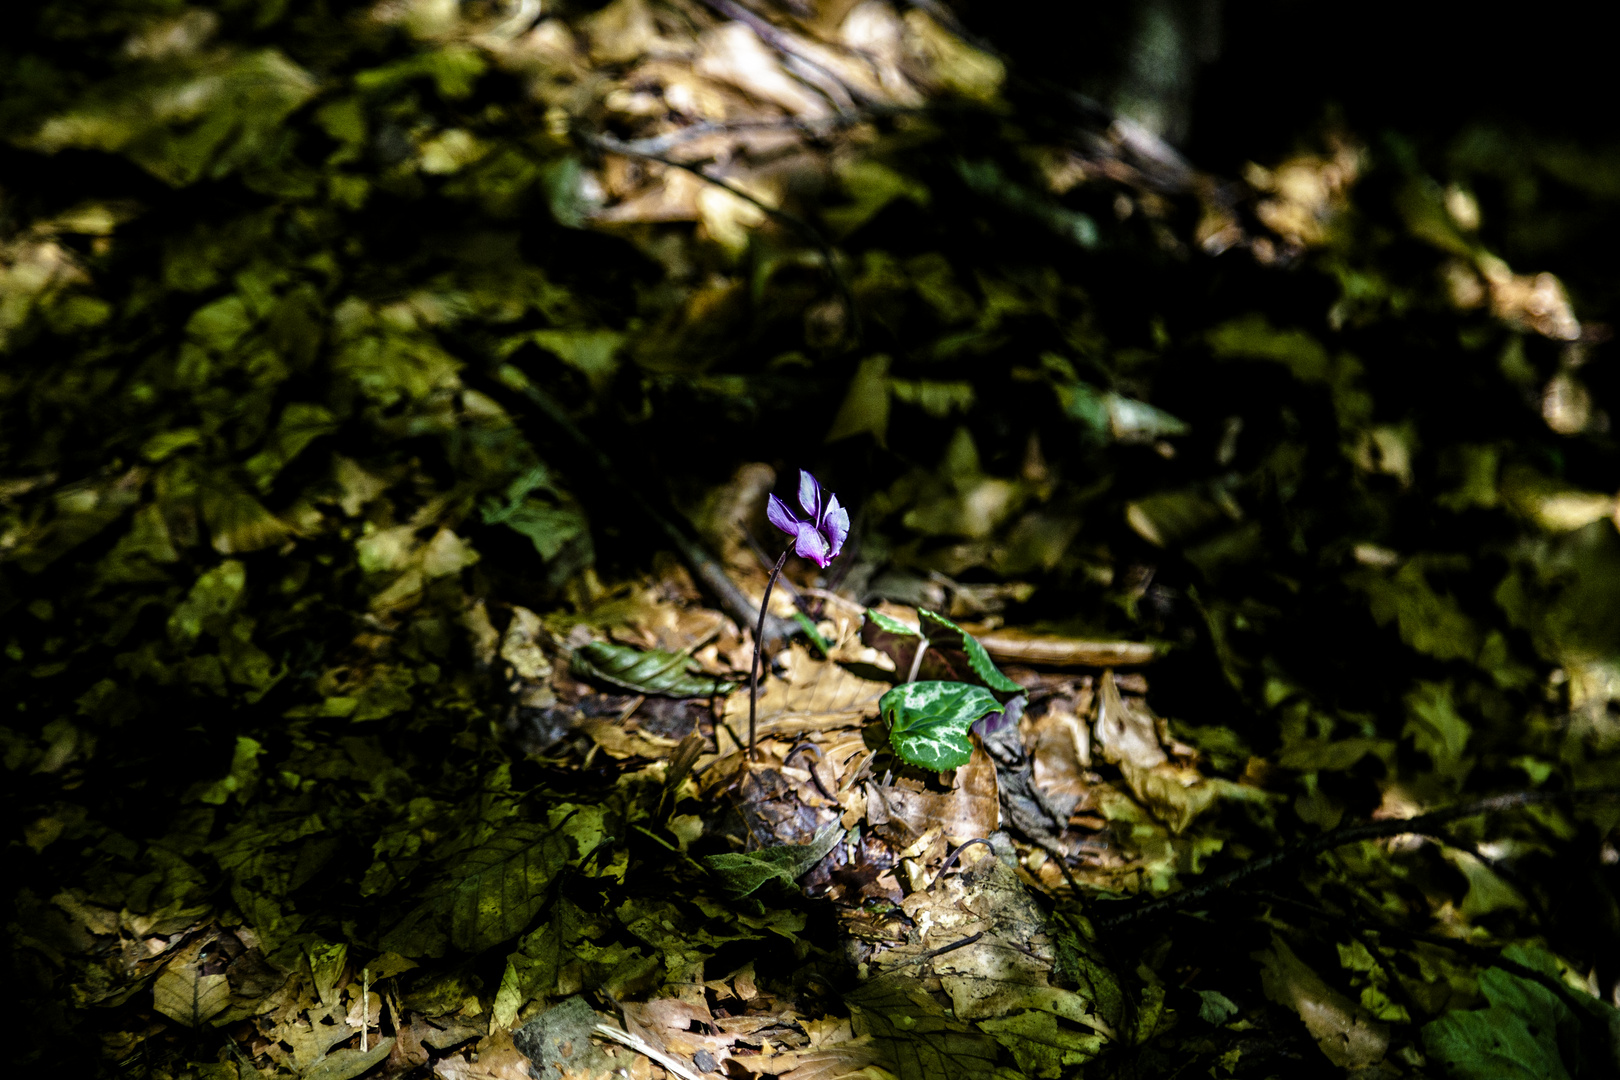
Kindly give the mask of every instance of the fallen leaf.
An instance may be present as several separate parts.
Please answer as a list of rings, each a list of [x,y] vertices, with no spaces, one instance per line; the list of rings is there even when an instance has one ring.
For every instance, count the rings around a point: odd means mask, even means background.
[[[1383,1060],[1390,1041],[1389,1026],[1374,1019],[1360,1006],[1338,991],[1327,985],[1315,971],[1296,956],[1283,939],[1274,933],[1270,947],[1252,955],[1262,966],[1262,984],[1269,999],[1297,1012],[1324,1055],[1335,1065],[1344,1068],[1363,1068]]]

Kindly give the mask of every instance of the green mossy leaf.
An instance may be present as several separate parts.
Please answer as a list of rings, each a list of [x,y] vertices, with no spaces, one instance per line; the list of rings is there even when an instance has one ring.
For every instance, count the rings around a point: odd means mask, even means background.
[[[386,949],[407,956],[441,955],[447,942],[463,952],[478,952],[520,934],[550,899],[550,885],[568,862],[577,855],[566,836],[550,827],[533,822],[512,821],[458,860],[441,886],[382,939]]]
[[[722,879],[728,892],[739,897],[753,893],[770,881],[775,880],[790,888],[796,887],[796,880],[822,860],[843,837],[845,830],[835,821],[821,828],[809,844],[780,845],[751,852],[717,854],[704,858],[705,864]]]
[[[577,648],[573,653],[572,668],[580,677],[596,679],[640,693],[682,698],[711,696],[728,692],[735,684],[709,677],[689,674],[690,658],[685,654],[640,649],[608,642],[595,642]]]

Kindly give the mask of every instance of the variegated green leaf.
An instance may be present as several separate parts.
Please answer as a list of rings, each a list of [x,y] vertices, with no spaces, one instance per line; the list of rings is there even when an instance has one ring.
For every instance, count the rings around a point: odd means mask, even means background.
[[[927,610],[919,610],[924,624],[931,621],[949,629],[959,637],[971,668],[991,689],[1005,693],[1022,693],[1023,687],[1006,676],[998,669],[981,644],[971,635],[946,617]]]
[[[906,761],[924,768],[943,771],[960,767],[970,760],[972,750],[967,734],[974,721],[1003,708],[987,689],[965,683],[926,681],[904,684],[886,693],[879,701],[881,715],[889,727],[891,744]]]
[[[869,608],[865,613],[868,620],[880,629],[888,633],[904,637],[916,637],[921,636],[919,630],[909,626],[885,614]]]

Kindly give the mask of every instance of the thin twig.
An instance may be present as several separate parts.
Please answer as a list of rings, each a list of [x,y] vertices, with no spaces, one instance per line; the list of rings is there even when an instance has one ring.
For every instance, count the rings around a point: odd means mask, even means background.
[[[594,1031],[598,1034],[621,1044],[649,1058],[682,1080],[702,1080],[701,1076],[670,1055],[652,1046],[645,1041],[628,1032],[604,1023],[597,1022],[594,1026]]]
[[[621,145],[631,151],[642,154],[664,154],[677,147],[711,134],[719,135],[753,131],[797,131],[808,137],[815,138],[821,135],[820,125],[794,117],[780,119],[724,122],[700,121],[661,135],[621,141]],[[854,118],[836,117],[826,121],[826,129],[847,126]]]
[[[1441,827],[1457,819],[1532,805],[1615,797],[1620,794],[1620,787],[1568,792],[1519,791],[1442,809],[1414,818],[1373,821],[1342,827],[1264,856],[1218,878],[1171,895],[1142,902],[1128,901],[1115,905],[1123,910],[1097,912],[1092,921],[1100,927],[1112,927],[1194,906],[1214,894],[1232,889],[1250,878],[1267,873],[1289,863],[1313,857],[1353,842],[1415,834],[1431,836],[1441,832]]]
[[[791,749],[783,760],[784,768],[788,765],[794,756],[801,752],[807,751],[814,754],[818,762],[825,759],[819,747],[807,740],[798,744]],[[816,770],[814,762],[807,769],[814,784],[821,794],[835,804],[839,802],[836,796],[827,789]]]
[[[898,966],[902,967],[914,964],[920,964],[937,957],[975,943],[984,936],[984,931],[963,938],[905,961]]]
[[[967,847],[976,844],[981,844],[988,848],[994,857],[995,849],[989,840],[982,838],[974,838],[966,841],[957,847],[950,853],[933,880],[925,891],[929,891],[942,880],[946,873],[958,860]]]

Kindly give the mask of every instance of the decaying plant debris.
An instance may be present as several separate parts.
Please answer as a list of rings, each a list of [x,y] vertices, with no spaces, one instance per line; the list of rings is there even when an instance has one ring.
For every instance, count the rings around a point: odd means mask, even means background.
[[[52,3],[6,50],[0,232],[0,542],[10,951],[25,1042],[14,1067],[156,1077],[790,1077],[797,1080],[1176,1075],[1611,1076],[1617,1061],[1620,524],[1610,426],[1612,259],[1591,255],[1614,222],[1615,148],[1477,124],[1440,148],[1331,119],[1226,176],[1182,155],[1138,121],[1044,82],[943,3],[618,0],[604,6],[476,3]],[[837,489],[852,518],[837,561],[790,559],[768,605],[754,755],[748,754],[754,619],[779,549],[765,511],[805,467]],[[981,680],[1005,682],[943,773],[898,753],[879,701],[903,684]]]

